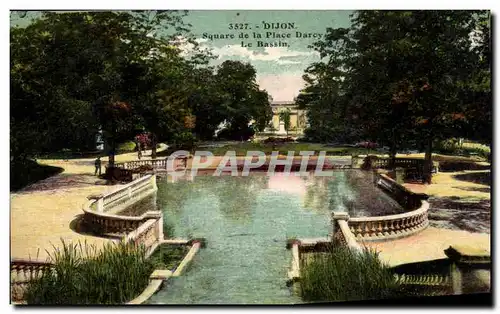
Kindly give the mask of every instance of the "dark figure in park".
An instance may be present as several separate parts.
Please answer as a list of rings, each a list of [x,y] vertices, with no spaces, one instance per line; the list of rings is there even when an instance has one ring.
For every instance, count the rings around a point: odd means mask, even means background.
[[[140,148],[138,151],[138,159],[140,160],[142,156],[142,152]]]
[[[102,157],[98,157],[95,161],[95,174],[96,176],[98,172],[100,176],[101,174],[101,162],[100,158]]]

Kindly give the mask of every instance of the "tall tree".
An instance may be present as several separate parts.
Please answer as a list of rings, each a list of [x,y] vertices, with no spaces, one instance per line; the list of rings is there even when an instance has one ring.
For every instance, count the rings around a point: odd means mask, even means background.
[[[151,91],[147,84],[138,85],[144,89],[130,88],[138,81],[130,74],[139,68],[144,76],[154,75],[155,61],[162,59],[163,64],[181,63],[185,60],[179,57],[180,50],[172,40],[188,31],[187,26],[181,21],[186,12],[166,11],[141,11],[121,12],[96,12],[46,13],[25,28],[11,28],[11,70],[12,102],[11,107],[12,149],[10,153],[21,156],[40,149],[59,149],[58,143],[67,142],[69,136],[77,137],[71,143],[91,143],[99,127],[102,127],[110,150],[110,161],[113,162],[114,148],[122,134],[132,133],[140,121],[151,121],[138,116],[137,96]],[[194,47],[188,59],[190,63],[204,62],[206,55],[198,52],[196,43],[191,36],[187,39]],[[127,104],[127,117],[117,111],[116,104]],[[78,128],[79,132],[67,132],[68,121]],[[158,31],[169,29],[168,36]],[[119,117],[118,121],[108,121],[113,117]],[[151,83],[155,78],[147,78],[146,82]],[[78,141],[82,136],[86,137],[85,141]],[[38,126],[29,130],[28,125]],[[33,138],[41,139],[35,142]]]
[[[360,127],[361,132],[366,138],[390,145],[393,157],[397,149],[411,143],[411,138],[426,147],[425,162],[425,181],[430,182],[432,143],[437,139],[459,134],[467,123],[467,113],[471,111],[471,102],[463,98],[464,90],[469,90],[470,82],[479,63],[478,52],[473,49],[474,45],[484,47],[484,42],[474,41],[471,35],[479,29],[481,24],[481,17],[486,12],[464,11],[360,11],[352,16],[352,27],[345,29],[328,29],[324,40],[313,45],[325,61],[318,65],[331,69],[342,69],[342,74],[335,77],[342,80],[340,95],[341,103],[347,110],[341,113],[347,121],[351,120]],[[313,101],[317,102],[332,94],[317,83],[309,87],[319,89]]]
[[[256,80],[256,71],[252,65],[238,61],[233,61],[229,60],[224,62],[217,68],[216,79],[221,96],[221,111],[228,124],[228,133],[231,138],[238,139],[247,137],[249,132],[253,132],[249,127],[249,123],[253,120],[257,121],[259,126],[261,126],[271,118],[271,111],[268,93],[259,89]]]

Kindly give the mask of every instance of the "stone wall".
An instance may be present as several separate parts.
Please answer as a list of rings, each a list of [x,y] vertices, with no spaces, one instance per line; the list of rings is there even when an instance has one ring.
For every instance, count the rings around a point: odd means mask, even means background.
[[[138,246],[142,245],[147,248],[147,256],[149,257],[160,243],[163,239],[163,217],[149,219],[135,230],[130,233],[125,237],[124,236],[124,241],[131,242]]]

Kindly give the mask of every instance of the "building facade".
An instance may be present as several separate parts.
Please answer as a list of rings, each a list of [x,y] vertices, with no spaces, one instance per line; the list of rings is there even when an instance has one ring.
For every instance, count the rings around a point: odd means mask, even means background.
[[[298,109],[294,101],[272,101],[271,104],[273,115],[272,119],[268,127],[266,128],[265,133],[273,133],[277,135],[286,135],[287,131],[285,130],[284,121],[281,121],[280,116],[281,111],[289,109],[290,111],[290,130],[288,130],[288,135],[302,135],[307,125],[306,111]]]

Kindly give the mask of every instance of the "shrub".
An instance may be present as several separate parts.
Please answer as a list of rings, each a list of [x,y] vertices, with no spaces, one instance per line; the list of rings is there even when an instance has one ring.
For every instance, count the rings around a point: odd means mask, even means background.
[[[194,153],[198,143],[197,142],[197,138],[190,132],[182,132],[173,137],[173,142],[174,142],[169,149],[173,149],[172,153],[173,152],[177,150],[185,150]]]
[[[328,253],[313,254],[310,260],[303,259],[300,284],[302,298],[306,301],[315,301],[319,302],[361,300],[372,299],[383,299],[393,297],[400,294],[400,286],[396,280],[391,270],[379,260],[377,253],[366,249],[360,254],[352,252],[348,249],[343,247],[334,247]]]
[[[57,174],[65,170],[60,167],[56,167],[47,165],[39,164],[35,161],[27,159],[20,159],[11,161],[10,166],[10,190],[15,191],[25,187],[36,182]]]
[[[477,143],[468,142],[464,142],[460,145],[458,139],[450,139],[444,140],[436,143],[435,148],[436,151],[444,154],[465,156],[469,157],[474,155],[489,160],[491,152],[491,150],[489,146]]]
[[[292,137],[280,138],[272,137],[268,137],[268,138],[263,140],[262,142],[268,144],[274,144],[290,142],[295,142],[295,141]]]
[[[67,244],[63,241],[61,250],[55,249],[50,258],[54,265],[52,269],[44,271],[39,278],[31,281],[28,285],[26,293],[26,300],[28,304],[74,305],[83,304],[121,304],[129,301],[136,297],[149,284],[149,277],[154,268],[153,262],[145,258],[146,249],[142,246],[138,247],[131,244],[119,243],[108,243],[99,251],[94,245],[80,244]]]
[[[228,128],[223,129],[218,133],[217,138],[220,140],[227,140],[246,141],[255,135],[255,131],[250,127],[232,128],[228,127]]]

